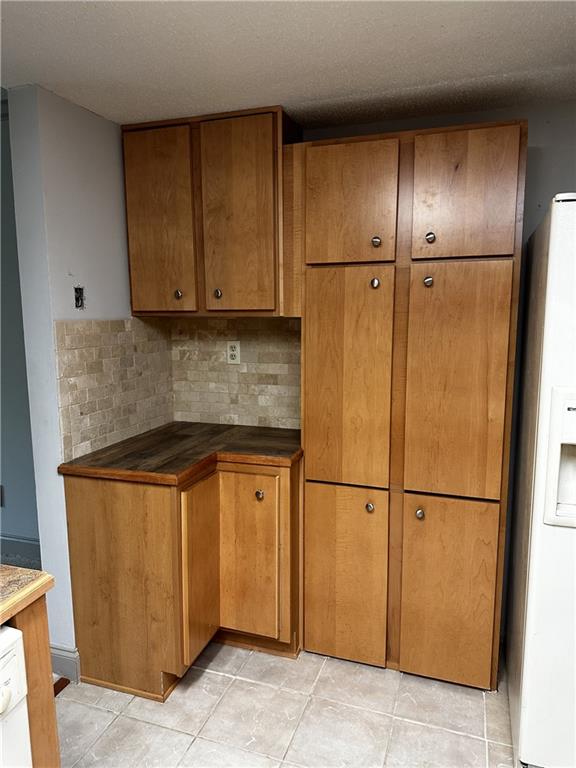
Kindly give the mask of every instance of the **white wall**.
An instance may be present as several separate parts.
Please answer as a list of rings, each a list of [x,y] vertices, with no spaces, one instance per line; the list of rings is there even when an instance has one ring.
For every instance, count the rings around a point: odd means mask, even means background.
[[[130,316],[130,305],[122,165],[121,135],[119,126],[57,96],[41,88],[37,88],[46,225],[52,294],[53,319],[119,319]],[[81,312],[74,308],[74,285],[83,285],[86,290],[86,310]]]
[[[338,126],[305,130],[305,140],[370,134],[382,132],[446,126],[464,123],[486,122],[516,119],[528,119],[528,148],[524,224],[524,241],[532,233],[544,216],[552,197],[559,192],[576,192],[576,101],[528,104],[521,106],[480,112],[422,117],[405,120],[383,121],[357,126]]]
[[[55,575],[56,587],[47,595],[51,644],[69,651],[75,649],[63,480],[56,471],[62,459],[57,389],[54,321],[60,319],[116,319],[130,316],[120,136],[119,127],[34,85],[9,91],[10,128],[17,232],[34,463],[38,504],[38,518],[43,568]],[[73,308],[73,287],[76,283],[86,286],[87,310],[81,313]]]

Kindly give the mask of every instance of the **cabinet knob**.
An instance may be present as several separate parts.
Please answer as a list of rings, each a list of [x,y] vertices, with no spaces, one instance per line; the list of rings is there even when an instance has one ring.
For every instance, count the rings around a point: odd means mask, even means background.
[[[264,498],[264,491],[261,489],[257,489],[255,492],[255,496],[258,501],[262,501]]]
[[[375,235],[371,239],[371,243],[374,248],[377,248],[381,246],[382,242],[382,241],[380,237]]]
[[[418,508],[415,513],[416,518],[419,520],[421,520],[425,518],[425,512],[423,508]]]
[[[425,236],[425,240],[430,244],[435,242],[436,240],[436,236],[434,232],[427,232]]]
[[[370,513],[374,512],[375,508],[375,506],[372,502],[368,502],[365,506],[366,511]]]
[[[214,290],[214,294],[213,294],[216,299],[221,299],[223,294],[222,290],[218,288],[217,288]]]
[[[174,297],[178,300],[182,299],[183,295],[183,293],[180,289],[176,289],[174,292]]]
[[[423,283],[425,287],[431,287],[433,284],[433,277],[431,276],[427,276],[423,279]]]
[[[370,284],[371,288],[376,289],[380,287],[380,282],[379,278],[375,277],[371,279]]]

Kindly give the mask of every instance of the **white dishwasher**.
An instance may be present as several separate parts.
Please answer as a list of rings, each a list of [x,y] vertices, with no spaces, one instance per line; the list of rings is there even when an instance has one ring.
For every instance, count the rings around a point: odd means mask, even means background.
[[[0,768],[32,768],[32,764],[26,695],[27,691],[22,633],[13,627],[1,626],[0,631]]]

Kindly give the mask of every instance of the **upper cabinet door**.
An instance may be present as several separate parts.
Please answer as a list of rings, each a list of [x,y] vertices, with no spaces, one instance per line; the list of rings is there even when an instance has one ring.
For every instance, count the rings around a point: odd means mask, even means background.
[[[277,251],[276,212],[276,142],[275,122],[272,113],[202,122],[200,130],[201,145],[202,200],[206,304],[208,310],[273,310],[275,306],[275,267]]]
[[[499,499],[500,490],[504,429],[509,331],[513,264],[511,260],[415,264],[411,270],[407,366],[405,454],[405,489],[491,499]]]
[[[124,161],[132,307],[133,311],[192,311],[197,309],[193,218],[190,127],[186,126],[172,126],[124,133]]]
[[[414,259],[502,255],[508,255],[514,252],[520,133],[520,125],[487,128],[419,135],[415,137],[414,195],[412,255]]]
[[[398,191],[398,139],[388,139],[307,147],[306,152],[305,251],[307,264],[332,263],[390,261],[395,259],[397,197]]]
[[[389,466],[392,325],[394,294],[394,266],[340,266],[308,269],[306,276],[306,295],[304,417],[305,466],[307,479],[381,487],[388,486]]]

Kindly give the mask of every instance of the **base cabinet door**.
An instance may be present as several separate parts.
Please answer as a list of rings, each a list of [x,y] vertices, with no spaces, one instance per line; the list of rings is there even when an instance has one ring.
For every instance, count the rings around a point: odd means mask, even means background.
[[[495,503],[405,494],[404,502],[400,667],[403,671],[477,687],[490,688],[495,598],[499,518],[499,505]]]
[[[220,621],[223,628],[274,638],[279,637],[279,576],[280,502],[279,475],[273,475],[223,471],[220,475]]]
[[[388,539],[388,491],[307,482],[306,490],[304,549],[305,553],[304,576],[305,589],[304,598],[304,645],[307,650],[361,662],[384,666],[386,659],[387,565]]]
[[[183,553],[184,631],[184,660],[186,665],[192,664],[220,627],[219,585],[220,581],[219,538],[220,519],[219,514],[219,475],[214,473],[182,493],[182,523],[183,527],[182,548]]]

